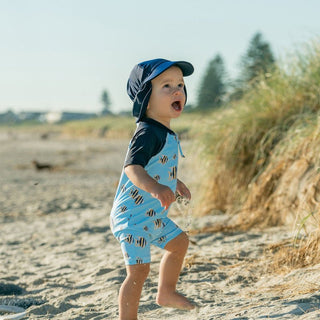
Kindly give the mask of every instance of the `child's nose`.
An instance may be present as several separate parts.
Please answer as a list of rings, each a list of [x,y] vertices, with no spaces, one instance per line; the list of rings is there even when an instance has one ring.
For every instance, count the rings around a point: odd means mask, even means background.
[[[175,95],[179,95],[183,93],[183,88],[179,86],[178,86],[174,88],[173,92]]]

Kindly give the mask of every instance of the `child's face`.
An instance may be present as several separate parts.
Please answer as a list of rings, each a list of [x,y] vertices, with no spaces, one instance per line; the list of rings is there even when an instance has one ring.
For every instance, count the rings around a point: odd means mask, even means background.
[[[152,85],[152,91],[146,113],[147,117],[151,118],[169,127],[170,127],[170,119],[179,117],[183,110],[185,103],[186,98],[185,96],[183,75],[181,69],[177,67],[173,66],[168,69],[162,73],[157,77],[151,81]]]

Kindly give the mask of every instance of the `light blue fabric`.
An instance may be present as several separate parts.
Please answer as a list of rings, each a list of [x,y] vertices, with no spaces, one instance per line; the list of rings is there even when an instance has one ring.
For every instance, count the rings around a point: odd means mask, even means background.
[[[127,265],[132,265],[146,263],[150,263],[151,261],[150,247],[153,245],[163,249],[166,245],[169,242],[178,236],[182,231],[170,218],[162,218],[149,222],[147,220],[144,226],[145,231],[138,228],[128,228],[117,233],[118,237],[124,257],[125,263]]]
[[[137,187],[131,182],[123,170],[121,176],[111,212],[111,228],[114,235],[121,242],[126,264],[146,263],[150,262],[150,243],[163,247],[176,236],[182,232],[167,216],[168,211],[162,207],[160,201],[154,198],[148,193]],[[177,181],[177,175],[179,144],[177,136],[168,132],[166,138],[166,143],[160,152],[151,158],[145,168],[148,174],[160,183],[167,186],[175,193]],[[148,252],[141,252],[141,248],[146,248]],[[160,244],[157,239],[162,239]]]

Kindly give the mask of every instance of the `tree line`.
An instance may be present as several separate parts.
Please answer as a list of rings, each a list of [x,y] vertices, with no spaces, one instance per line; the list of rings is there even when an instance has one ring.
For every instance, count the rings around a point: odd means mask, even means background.
[[[275,64],[275,60],[270,44],[263,39],[263,35],[259,32],[257,32],[250,41],[246,53],[241,57],[240,64],[240,71],[238,77],[233,80],[228,79],[228,75],[225,66],[224,61],[221,55],[217,54],[209,63],[200,84],[197,102],[195,108],[199,110],[210,110],[221,107],[224,104],[240,99],[250,87],[253,87],[259,76],[269,77]]]
[[[200,82],[196,105],[185,109],[190,110],[197,110],[201,111],[212,110],[230,102],[238,100],[243,96],[250,87],[252,87],[259,76],[269,77],[275,64],[275,59],[270,46],[264,39],[262,33],[258,32],[251,38],[248,48],[240,60],[240,72],[236,79],[229,79],[223,58],[220,54],[216,54],[214,58],[210,61]],[[104,90],[101,95],[101,101],[103,105],[102,115],[107,115],[112,113],[110,109],[111,105],[110,97],[107,90]]]

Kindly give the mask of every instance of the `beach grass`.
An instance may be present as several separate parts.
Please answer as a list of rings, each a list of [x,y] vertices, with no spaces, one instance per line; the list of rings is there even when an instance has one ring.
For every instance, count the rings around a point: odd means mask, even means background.
[[[293,226],[298,231],[301,220],[312,211],[312,218],[304,220],[304,227],[300,230],[309,242],[299,246],[299,257],[310,255],[308,248],[318,248],[319,223],[314,222],[320,220],[320,102],[320,42],[314,42],[305,45],[300,51],[293,54],[283,63],[279,63],[272,74],[261,76],[258,83],[254,84],[242,99],[215,112],[206,118],[207,124],[202,130],[201,143],[201,183],[198,189],[202,192],[197,196],[198,202],[195,212],[204,215],[214,212],[227,212],[234,216],[233,223],[240,229],[281,225]],[[294,264],[298,264],[295,257],[289,260]],[[319,261],[310,257],[309,261]]]

